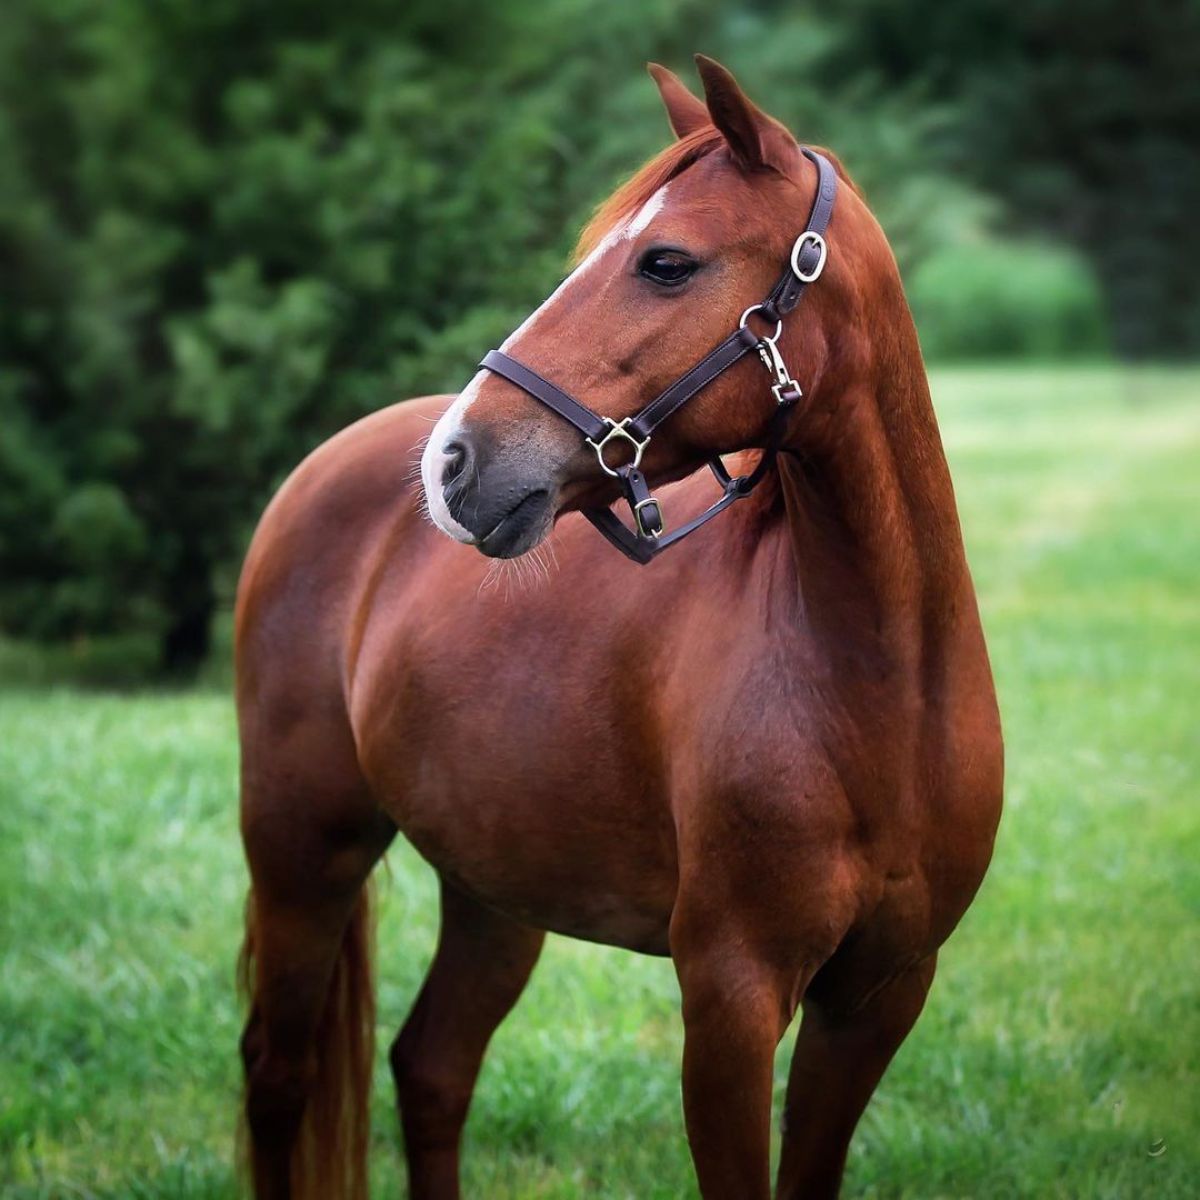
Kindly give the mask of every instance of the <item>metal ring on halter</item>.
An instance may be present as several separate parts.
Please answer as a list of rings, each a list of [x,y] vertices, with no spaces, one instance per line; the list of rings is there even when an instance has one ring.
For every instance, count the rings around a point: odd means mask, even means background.
[[[801,282],[810,283],[816,280],[821,274],[825,266],[828,253],[827,243],[821,234],[811,230],[805,230],[796,240],[791,251],[790,262],[792,271]],[[809,272],[803,272],[799,266],[799,255],[808,244],[818,248],[818,260]]]
[[[752,313],[759,312],[765,308],[764,303],[758,303],[750,306],[743,312],[739,320],[738,325],[739,329],[745,328],[749,317]],[[782,319],[777,317],[775,332],[769,337],[763,337],[763,341],[773,344],[777,341],[782,331]]]
[[[639,466],[645,448],[650,440],[649,435],[641,443],[629,432],[627,427],[633,418],[626,418],[616,423],[612,418],[602,417],[603,422],[610,426],[608,431],[598,442],[588,437],[584,440],[595,449],[600,467],[610,476],[618,477],[618,470],[608,466],[604,457],[604,448],[611,440],[626,440],[633,448],[633,462],[624,465],[635,468]]]

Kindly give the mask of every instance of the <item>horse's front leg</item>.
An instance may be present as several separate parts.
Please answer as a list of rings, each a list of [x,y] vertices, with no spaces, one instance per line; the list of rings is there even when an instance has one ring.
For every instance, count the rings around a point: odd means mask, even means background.
[[[773,1066],[775,1050],[788,1021],[787,988],[781,977],[732,939],[721,938],[701,951],[677,951],[675,958],[681,989],[685,1039],[683,1062],[683,1101],[687,1133],[702,1196],[707,1200],[767,1200],[771,1193],[769,1164]]]
[[[680,984],[684,1025],[683,1100],[687,1132],[702,1196],[707,1200],[767,1200],[771,1196],[770,1145],[774,1056],[778,1045],[816,971],[833,953],[850,923],[854,901],[850,873],[837,854],[821,842],[776,834],[747,846],[734,804],[725,804],[713,821],[694,821],[693,832],[706,827],[707,835],[681,847],[680,882],[670,926],[671,950]]]
[[[935,971],[936,955],[929,956],[893,979],[861,1005],[840,1005],[828,997],[807,996],[790,1071],[784,1115],[782,1149],[778,1174],[777,1200],[834,1200],[838,1195],[851,1138],[864,1109],[890,1062],[922,1010]]]

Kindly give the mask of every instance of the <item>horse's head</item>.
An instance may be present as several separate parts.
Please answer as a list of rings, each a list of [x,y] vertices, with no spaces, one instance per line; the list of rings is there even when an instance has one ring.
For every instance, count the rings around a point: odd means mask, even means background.
[[[698,100],[667,69],[650,66],[678,139],[602,206],[580,241],[581,260],[571,275],[500,347],[601,415],[619,421],[635,413],[735,329],[742,311],[764,297],[775,282],[813,203],[817,174],[785,127],[753,106],[724,67],[698,55],[706,101]],[[502,376],[481,370],[434,427],[423,456],[422,475],[431,515],[443,532],[494,557],[516,557],[545,537],[558,513],[614,500],[614,485],[577,429]],[[775,405],[765,379],[750,401],[731,371],[679,410],[647,447],[641,469],[656,482],[682,477],[714,454],[761,445]]]

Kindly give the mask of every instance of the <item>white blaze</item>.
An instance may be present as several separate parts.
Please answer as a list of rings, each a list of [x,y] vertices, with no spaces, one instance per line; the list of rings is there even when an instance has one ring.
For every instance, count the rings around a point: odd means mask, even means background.
[[[450,458],[443,448],[460,433],[465,414],[478,395],[481,385],[490,373],[482,369],[472,379],[438,421],[430,433],[421,459],[421,474],[430,516],[441,530],[459,542],[474,543],[475,537],[451,515],[444,498],[442,484],[443,471]],[[610,230],[573,272],[566,277],[555,290],[499,347],[507,352],[517,339],[534,327],[536,321],[562,297],[569,287],[575,286],[617,242],[632,240],[642,233],[663,207],[669,184],[665,185],[652,195],[634,216]]]

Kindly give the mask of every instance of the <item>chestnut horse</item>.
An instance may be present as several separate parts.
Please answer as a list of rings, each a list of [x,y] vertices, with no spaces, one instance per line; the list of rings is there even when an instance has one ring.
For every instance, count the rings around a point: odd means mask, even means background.
[[[507,378],[482,371],[457,398],[429,397],[382,410],[336,435],[299,466],[266,511],[244,565],[237,612],[237,690],[242,750],[242,830],[252,878],[245,953],[252,1006],[243,1041],[251,1170],[259,1198],[364,1196],[373,1020],[365,882],[398,829],[439,874],[442,928],[430,971],[391,1052],[412,1197],[457,1197],[460,1135],[489,1038],[519,997],[548,931],[673,958],[683,1001],[683,1112],[701,1194],[710,1199],[768,1197],[773,1055],[795,1012],[803,1009],[787,1090],[777,1195],[835,1196],[855,1123],[926,999],[938,950],[970,904],[990,859],[1002,794],[1002,743],[990,669],[922,359],[894,260],[878,224],[841,171],[824,272],[784,323],[778,346],[802,388],[759,489],[648,566],[623,560],[577,512],[613,502],[617,489],[577,430]],[[703,358],[773,284],[814,205],[815,161],[712,60],[698,58],[706,100],[652,66],[677,139],[607,202],[582,237],[582,264],[502,348],[617,421]],[[777,407],[753,352],[673,414],[645,450],[645,477],[664,490],[666,516],[700,511],[713,484],[695,468],[717,452],[755,463]],[[553,563],[521,587],[489,586],[488,559],[531,552],[553,529]],[[423,492],[410,472],[422,450]]]

